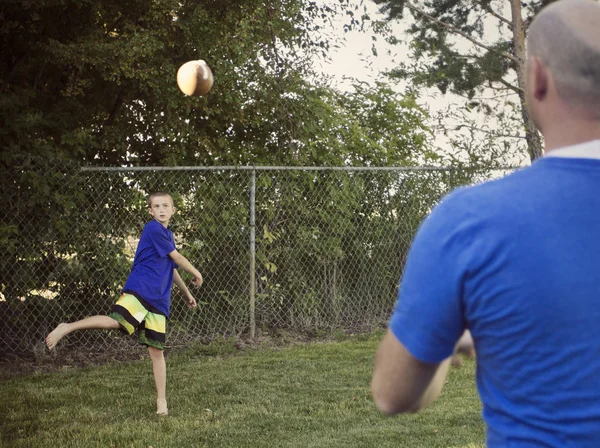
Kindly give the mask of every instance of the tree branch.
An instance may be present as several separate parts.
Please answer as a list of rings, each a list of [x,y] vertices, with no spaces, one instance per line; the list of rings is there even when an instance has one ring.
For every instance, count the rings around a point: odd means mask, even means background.
[[[471,98],[465,95],[456,93],[454,94],[457,96],[464,99],[466,101],[480,101],[497,100],[501,98],[506,98],[511,97],[515,94],[512,90],[510,91],[512,92],[501,95],[496,95],[488,97],[482,96],[475,96]],[[497,88],[493,90],[502,91],[504,92],[508,89],[504,88]]]
[[[508,90],[512,91],[511,92],[510,95],[514,94],[515,93],[514,88],[508,87],[504,87],[496,86],[491,82],[490,81],[487,88],[497,92],[504,92]]]
[[[114,104],[112,110],[100,129],[99,135],[103,135],[105,128],[112,125],[116,117],[118,111],[123,102],[124,87],[121,87],[118,93]]]
[[[512,28],[512,24],[510,20],[509,20],[492,10],[492,9],[489,5],[485,5],[487,6],[484,6],[485,10],[493,16],[505,24]]]
[[[5,80],[0,83],[0,94],[9,86],[17,72],[19,68],[22,64],[30,55],[31,51],[22,54],[11,67],[10,71]]]
[[[493,130],[480,128],[473,125],[461,124],[454,127],[453,131],[458,131],[464,128],[492,135],[496,137],[505,138],[525,139],[525,136],[517,135],[510,134],[498,133]]]
[[[524,93],[524,89],[515,86],[509,83],[503,79],[502,78],[498,81],[502,84],[508,88],[508,89],[512,90],[518,94],[522,94]]]
[[[473,38],[466,33],[455,27],[445,22],[439,20],[428,14],[420,9],[416,7],[410,2],[406,1],[406,6],[414,12],[422,16],[428,20],[433,22],[447,29],[453,33],[460,35],[474,44],[491,52],[495,53],[516,63],[519,63],[518,59],[514,56],[506,52],[500,51],[481,42]]]

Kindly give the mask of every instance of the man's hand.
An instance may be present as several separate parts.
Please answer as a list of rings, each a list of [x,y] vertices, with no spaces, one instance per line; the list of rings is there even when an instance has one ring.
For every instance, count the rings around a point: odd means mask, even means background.
[[[187,298],[187,304],[190,309],[195,308],[197,305],[197,303],[195,299],[192,295],[188,295]]]
[[[201,274],[197,275],[199,276],[195,276],[194,280],[191,281],[191,283],[198,287],[200,287],[203,283],[203,278]]]
[[[474,344],[471,334],[469,330],[465,330],[465,331],[457,343],[454,352],[451,363],[454,366],[458,367],[462,366],[462,360],[460,356],[461,354],[470,358],[476,355]]]

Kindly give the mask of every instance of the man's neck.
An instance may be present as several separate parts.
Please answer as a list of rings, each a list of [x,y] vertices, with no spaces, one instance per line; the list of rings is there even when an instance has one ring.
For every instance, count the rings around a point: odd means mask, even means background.
[[[545,148],[544,152],[547,153],[558,149],[577,145],[596,140],[600,140],[600,120],[593,121],[571,120],[560,120],[554,125],[549,127],[548,131],[544,133]]]

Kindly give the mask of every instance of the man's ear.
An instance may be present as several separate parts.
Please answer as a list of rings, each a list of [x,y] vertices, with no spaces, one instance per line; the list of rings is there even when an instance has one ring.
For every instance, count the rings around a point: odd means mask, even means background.
[[[529,70],[531,70],[530,76],[531,84],[531,95],[541,102],[547,95],[549,84],[549,73],[548,69],[538,57],[531,57]]]

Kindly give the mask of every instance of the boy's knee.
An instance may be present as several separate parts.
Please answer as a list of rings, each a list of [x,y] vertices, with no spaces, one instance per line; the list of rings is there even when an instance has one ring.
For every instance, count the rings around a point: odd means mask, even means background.
[[[151,358],[157,358],[159,359],[163,357],[164,355],[163,350],[150,346],[148,346],[148,348],[149,354]]]

